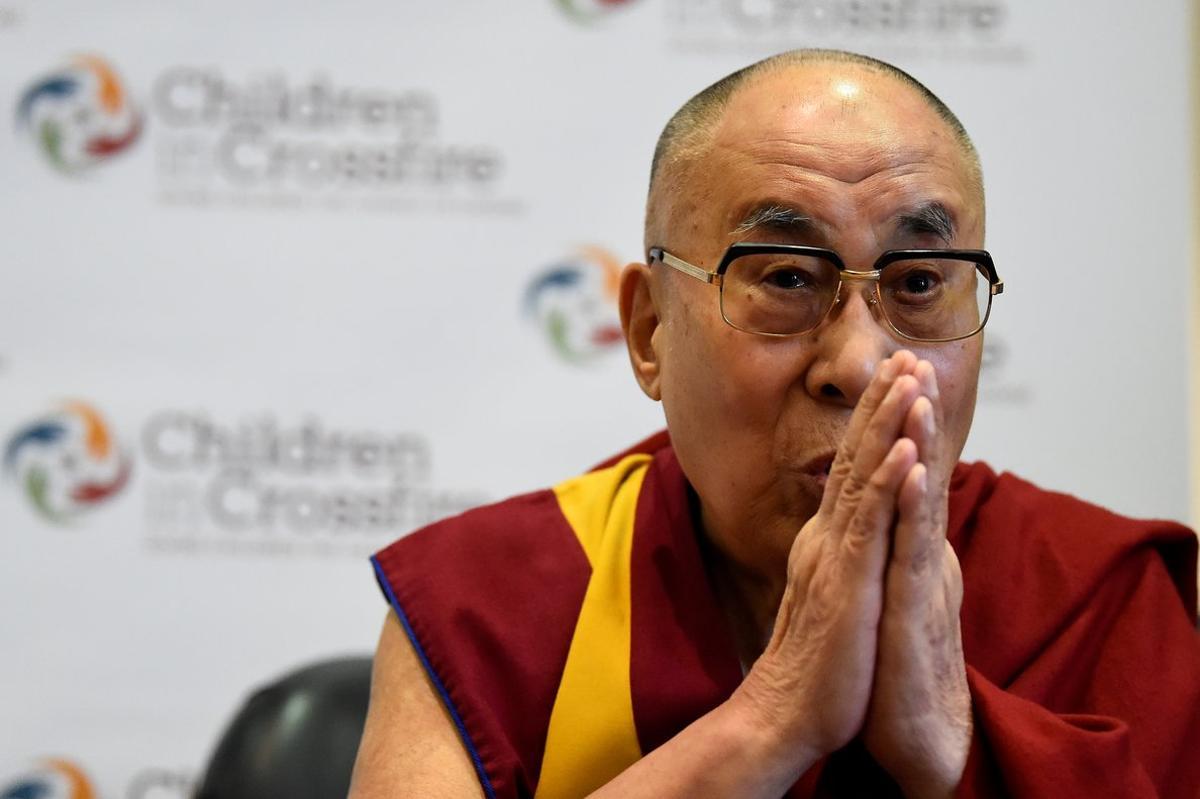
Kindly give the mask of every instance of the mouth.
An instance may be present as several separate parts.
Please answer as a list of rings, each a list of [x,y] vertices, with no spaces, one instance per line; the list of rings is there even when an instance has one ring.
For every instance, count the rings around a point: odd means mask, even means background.
[[[815,480],[823,490],[831,470],[832,465],[836,455],[836,451],[829,451],[821,454],[809,460],[801,469],[801,473]]]

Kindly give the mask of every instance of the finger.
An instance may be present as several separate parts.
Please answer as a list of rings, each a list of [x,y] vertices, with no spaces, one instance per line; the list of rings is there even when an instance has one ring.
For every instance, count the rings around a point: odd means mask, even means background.
[[[886,395],[894,379],[901,373],[902,361],[897,352],[880,362],[874,373],[870,382],[855,407],[839,448],[839,455],[846,450],[853,452],[870,417]]]
[[[895,517],[897,493],[914,468],[918,467],[916,446],[910,439],[900,438],[894,442],[887,454],[868,480],[861,499],[842,539],[842,548],[847,557],[851,574],[864,579],[882,579],[887,563],[888,535]]]
[[[901,350],[884,359],[876,369],[871,381],[857,403],[842,441],[845,448],[853,453],[871,417],[888,392],[892,383],[898,376],[910,373],[916,364],[916,358],[911,352]]]
[[[887,590],[889,601],[899,601],[901,605],[910,607],[931,591],[934,585],[940,585],[940,556],[944,542],[944,536],[940,535],[930,512],[928,473],[925,464],[917,462],[907,472],[899,487],[897,497],[897,518],[887,573]]]
[[[916,358],[912,353],[902,350],[883,360],[880,364],[854,410],[845,434],[840,442],[827,486],[826,495],[836,495],[840,490],[841,483],[849,473],[864,433],[877,409],[887,396],[895,379],[899,376],[910,373],[916,364]]]
[[[913,369],[913,376],[921,383],[922,392],[930,401],[932,412],[934,429],[939,431],[944,429],[944,411],[941,400],[939,387],[934,367],[928,360],[920,360]],[[921,458],[934,472],[933,477],[937,478],[941,476],[939,472],[945,470],[947,465],[943,461],[949,459],[945,457],[945,444],[943,440],[927,457]]]
[[[907,412],[903,426],[903,435],[913,440],[918,449],[918,459],[928,467],[936,455],[937,436],[936,431],[936,424],[932,404],[926,395],[922,394],[914,399]]]
[[[899,375],[867,424],[852,460],[848,458],[831,470],[830,479],[823,501],[827,498],[832,504],[824,509],[834,515],[835,522],[847,520],[853,515],[867,485],[899,437],[912,404],[917,399],[920,389],[919,382],[910,375]]]
[[[940,530],[946,525],[949,484],[955,463],[947,440],[943,432],[945,428],[935,371],[929,361],[921,361],[914,369],[913,376],[921,383],[923,396],[914,401],[904,427],[904,434],[916,442],[920,453],[919,460],[926,466],[928,483],[927,500],[930,504],[930,515]]]
[[[898,438],[915,401],[921,399],[919,382],[912,375],[899,375],[869,421],[859,442],[853,461],[854,471],[867,478],[882,461]]]
[[[923,391],[934,403],[940,406],[940,393],[935,370],[931,362],[927,360],[921,360],[913,367],[913,375],[921,382]]]

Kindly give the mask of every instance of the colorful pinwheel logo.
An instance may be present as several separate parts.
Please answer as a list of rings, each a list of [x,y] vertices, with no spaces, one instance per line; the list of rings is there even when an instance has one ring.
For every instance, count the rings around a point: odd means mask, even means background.
[[[540,326],[552,348],[563,360],[572,363],[584,363],[620,345],[624,339],[617,313],[617,294],[621,264],[616,257],[601,247],[589,246],[582,248],[574,255],[543,270],[528,284],[523,301],[526,316]]]
[[[570,17],[576,21],[585,23],[590,22],[631,4],[634,0],[555,0],[561,9]]]
[[[128,481],[131,469],[130,458],[119,451],[109,428],[98,412],[86,403],[75,401],[66,404],[57,412],[38,419],[16,431],[10,438],[5,449],[4,464],[6,475],[20,485],[33,508],[48,521],[61,524],[117,495]]]
[[[96,799],[96,793],[87,777],[79,767],[69,761],[61,759],[48,759],[0,785],[0,799]]]
[[[16,112],[17,126],[33,135],[47,161],[61,172],[72,174],[81,172],[126,150],[139,138],[143,125],[143,117],[128,99],[128,95],[115,71],[105,60],[93,55],[84,55],[75,58],[67,65],[35,82],[21,95]]]

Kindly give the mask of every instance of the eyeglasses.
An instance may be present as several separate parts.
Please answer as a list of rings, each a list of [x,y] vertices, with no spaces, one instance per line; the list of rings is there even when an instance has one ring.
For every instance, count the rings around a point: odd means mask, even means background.
[[[878,306],[890,328],[904,339],[926,342],[945,342],[967,338],[979,332],[987,322],[993,297],[1003,292],[1004,284],[999,278],[989,253],[982,250],[894,250],[883,253],[869,271],[850,270],[834,250],[798,245],[735,243],[727,250],[715,271],[707,271],[656,247],[649,249],[650,258],[719,288],[721,313],[725,322],[739,330],[769,336],[791,336],[811,331],[820,325],[840,297],[842,284],[850,279],[875,281],[875,294],[868,301]]]

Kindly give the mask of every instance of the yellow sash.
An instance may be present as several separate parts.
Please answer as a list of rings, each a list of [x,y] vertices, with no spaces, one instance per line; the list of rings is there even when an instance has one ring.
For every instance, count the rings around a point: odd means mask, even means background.
[[[592,569],[549,722],[548,734],[535,799],[577,799],[602,786],[642,756],[635,728],[630,684],[631,594],[630,562],[637,501],[651,456],[633,454],[611,467],[564,482],[553,489],[561,508],[585,552]]]

